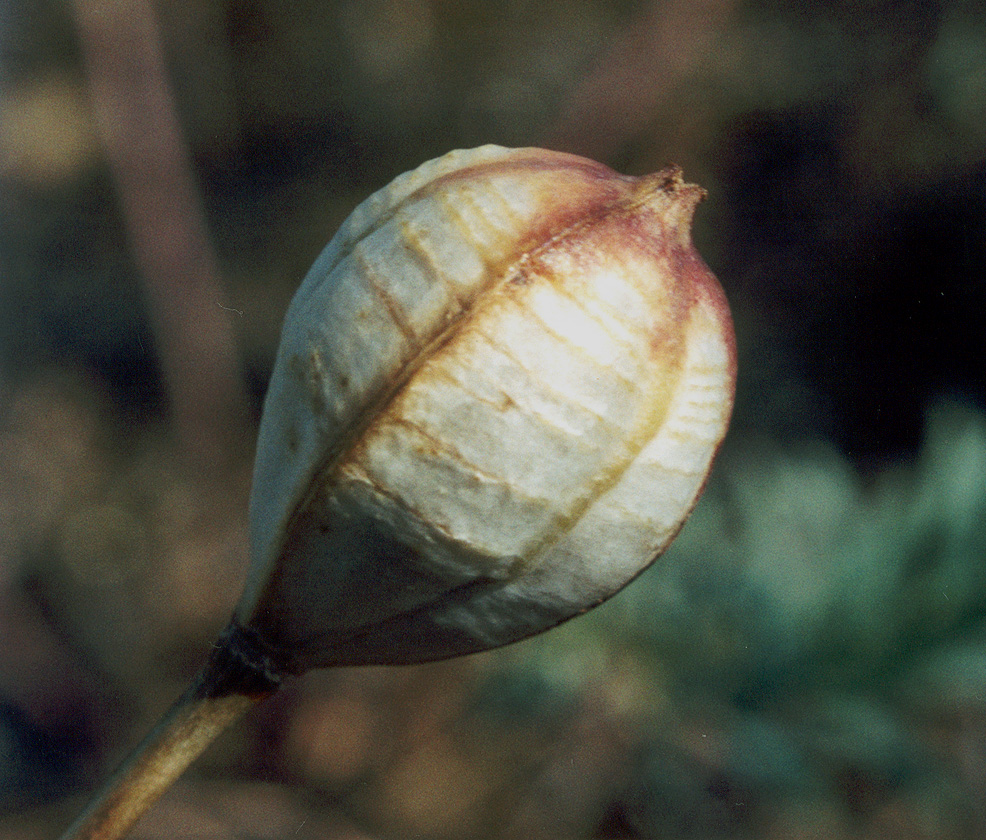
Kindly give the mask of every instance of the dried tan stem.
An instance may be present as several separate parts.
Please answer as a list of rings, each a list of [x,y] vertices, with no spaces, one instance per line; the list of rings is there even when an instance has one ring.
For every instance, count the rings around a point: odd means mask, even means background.
[[[220,733],[238,720],[255,704],[277,690],[281,676],[270,667],[270,662],[241,628],[232,625],[221,638],[208,663],[196,679],[97,794],[83,813],[63,834],[61,840],[119,840]]]

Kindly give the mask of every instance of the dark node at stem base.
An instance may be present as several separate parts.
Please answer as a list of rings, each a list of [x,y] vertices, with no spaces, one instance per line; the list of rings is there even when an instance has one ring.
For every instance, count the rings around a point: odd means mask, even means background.
[[[255,630],[240,625],[234,618],[221,634],[214,647],[205,671],[205,677],[199,691],[203,697],[216,698],[237,694],[248,696],[268,695],[278,690],[285,675],[284,671],[277,663],[270,648]]]

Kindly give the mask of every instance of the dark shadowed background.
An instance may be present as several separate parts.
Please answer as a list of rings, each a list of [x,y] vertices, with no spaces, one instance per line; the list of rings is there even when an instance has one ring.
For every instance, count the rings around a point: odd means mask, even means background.
[[[637,175],[675,161],[710,194],[699,210],[694,238],[734,306],[741,367],[734,424],[705,497],[671,552],[610,604],[547,635],[504,650],[426,667],[324,671],[297,681],[218,742],[137,829],[136,838],[237,838],[979,838],[986,833],[986,2],[797,2],[574,0],[302,0],[160,0],[0,0],[0,836],[54,838],[103,775],[184,687],[229,616],[245,573],[245,509],[255,429],[284,311],[308,266],[352,207],[395,175],[447,150],[490,142],[566,149]]]

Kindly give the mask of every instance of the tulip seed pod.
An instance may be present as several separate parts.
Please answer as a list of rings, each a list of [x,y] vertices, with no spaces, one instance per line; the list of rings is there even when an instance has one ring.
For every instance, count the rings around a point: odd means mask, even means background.
[[[315,263],[290,306],[261,422],[250,514],[252,567],[235,620],[259,633],[288,672],[329,665],[423,662],[502,645],[546,629],[607,599],[652,562],[674,538],[696,501],[731,414],[736,348],[722,290],[690,243],[691,216],[704,191],[683,181],[676,167],[642,178],[620,176],[603,165],[564,153],[488,146],[448,154],[396,179],[356,208]]]
[[[690,219],[703,194],[673,167],[643,178],[624,177],[597,163],[566,154],[489,146],[448,154],[396,179],[357,208],[318,258],[290,306],[261,421],[250,511],[251,564],[243,597],[200,674],[63,836],[63,840],[118,840],[217,734],[278,687],[285,675],[323,666],[421,662],[492,648],[538,633],[607,599],[648,566],[670,543],[694,506],[729,421],[735,382],[735,347],[729,311],[720,287],[690,243]]]

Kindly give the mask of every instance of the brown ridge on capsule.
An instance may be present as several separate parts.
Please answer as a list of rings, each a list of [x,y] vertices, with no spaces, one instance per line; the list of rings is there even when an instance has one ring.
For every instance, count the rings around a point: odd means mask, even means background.
[[[497,177],[562,176],[546,179],[538,201],[547,211],[525,221],[525,236],[515,244],[515,259],[532,248],[543,246],[575,225],[580,224],[596,215],[606,212],[633,196],[635,177],[620,175],[603,164],[566,153],[551,153],[547,156],[542,149],[522,149],[508,159],[465,166],[435,179],[409,197],[408,201],[426,198],[457,182],[476,181]]]

